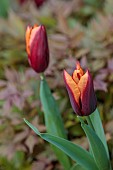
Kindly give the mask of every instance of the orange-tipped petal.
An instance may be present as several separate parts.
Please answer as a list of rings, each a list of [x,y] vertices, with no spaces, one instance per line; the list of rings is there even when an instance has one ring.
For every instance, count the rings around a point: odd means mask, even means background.
[[[63,72],[64,76],[64,79],[67,90],[69,95],[71,104],[75,113],[79,115],[81,115],[80,105],[79,101],[80,103],[80,92],[78,88],[78,86],[74,81],[70,75],[64,70],[64,74]]]
[[[26,32],[25,39],[26,37],[26,50],[28,54],[29,56],[30,54],[30,47],[29,43],[32,29],[33,28],[28,26]]]
[[[78,84],[79,89],[80,89],[81,95],[80,99],[81,97],[82,108],[82,112],[83,116],[86,116],[92,113],[96,109],[97,103],[96,97],[95,94],[93,85],[93,81],[91,75],[89,71],[87,71],[81,78]]]
[[[79,71],[80,78],[84,73],[84,72],[82,68],[81,67],[79,62],[77,62],[76,67],[77,71],[78,69]]]
[[[76,68],[77,70],[81,68],[80,63],[78,60],[76,63]]]
[[[34,28],[39,26],[37,25],[36,23],[33,27]]]
[[[77,82],[77,85],[79,81],[81,77],[82,77],[84,73],[81,67],[79,61],[78,63],[77,61],[76,68],[73,73],[72,77],[76,84]]]
[[[41,26],[36,26],[36,23],[33,27],[33,29],[32,29],[30,38],[29,45],[31,46],[35,38],[36,37],[39,30]]]
[[[78,70],[74,70],[73,75],[72,73],[72,77],[76,84],[78,84],[80,78],[79,77]]]

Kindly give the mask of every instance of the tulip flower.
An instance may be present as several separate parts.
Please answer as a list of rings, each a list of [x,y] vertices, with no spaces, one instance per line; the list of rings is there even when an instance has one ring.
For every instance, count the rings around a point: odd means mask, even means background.
[[[44,72],[47,67],[48,67],[49,61],[49,52],[47,36],[46,32],[45,27],[41,25],[41,26],[34,25],[34,27],[29,27],[28,25],[26,32],[26,49],[28,56],[28,60],[31,67],[38,73]]]
[[[47,0],[32,0],[30,0],[35,2],[33,3],[35,3],[37,7],[39,7]],[[19,0],[20,4],[22,4],[28,1],[29,0]]]
[[[79,63],[77,63],[76,68],[71,77],[64,69],[64,79],[65,83],[69,96],[72,107],[75,113],[80,116],[87,116],[91,114],[91,113],[95,111],[97,104],[97,102],[95,94],[93,85],[93,81],[90,73],[88,69],[85,74],[81,67]]]
[[[35,3],[37,7],[39,7],[47,0],[34,0]]]
[[[27,0],[19,0],[20,4],[22,4]]]

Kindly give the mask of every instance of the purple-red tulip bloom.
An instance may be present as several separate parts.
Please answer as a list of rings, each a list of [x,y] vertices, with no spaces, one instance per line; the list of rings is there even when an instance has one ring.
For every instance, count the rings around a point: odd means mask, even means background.
[[[49,61],[49,52],[47,36],[45,27],[41,25],[41,26],[34,25],[34,27],[29,27],[28,25],[26,32],[26,48],[28,56],[28,60],[31,67],[38,73],[44,72],[47,67],[48,67]]]
[[[37,7],[39,7],[47,0],[32,0],[30,1],[34,1]],[[28,1],[29,0],[19,0],[20,4],[22,4]]]
[[[77,63],[76,68],[71,77],[64,69],[64,79],[65,83],[70,99],[71,104],[74,111],[77,115],[82,116],[87,116],[94,112],[97,106],[97,102],[94,90],[93,81],[90,73],[88,69],[86,72],[87,73],[84,73],[79,63]]]

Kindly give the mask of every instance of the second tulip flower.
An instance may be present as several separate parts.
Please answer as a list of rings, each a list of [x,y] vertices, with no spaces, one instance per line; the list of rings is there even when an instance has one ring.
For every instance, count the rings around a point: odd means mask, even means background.
[[[84,73],[79,63],[77,63],[76,68],[71,77],[64,69],[64,79],[65,83],[70,99],[71,104],[74,111],[77,115],[82,116],[87,116],[94,112],[97,106],[97,102],[95,94],[93,85],[93,81],[90,73],[88,69],[86,72],[87,73]]]

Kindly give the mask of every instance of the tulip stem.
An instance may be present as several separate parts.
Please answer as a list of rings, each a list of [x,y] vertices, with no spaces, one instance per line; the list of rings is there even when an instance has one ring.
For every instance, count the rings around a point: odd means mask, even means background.
[[[86,116],[86,119],[89,126],[95,131],[93,125],[91,121],[90,116]]]
[[[44,78],[44,73],[41,73],[40,75],[40,79],[43,80]]]

